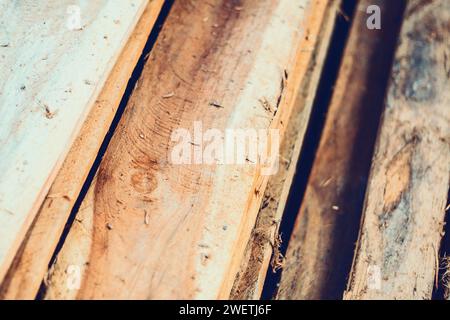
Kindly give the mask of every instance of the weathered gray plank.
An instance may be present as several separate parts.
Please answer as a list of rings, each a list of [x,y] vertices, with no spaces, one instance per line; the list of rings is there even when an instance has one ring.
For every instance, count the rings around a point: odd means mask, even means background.
[[[445,208],[449,186],[450,162],[450,97],[449,84],[450,66],[448,60],[450,53],[450,2],[446,0],[426,1],[413,0],[408,3],[400,38],[384,115],[375,152],[364,208],[360,234],[348,288],[345,299],[430,299],[439,265],[438,253],[442,232]]]

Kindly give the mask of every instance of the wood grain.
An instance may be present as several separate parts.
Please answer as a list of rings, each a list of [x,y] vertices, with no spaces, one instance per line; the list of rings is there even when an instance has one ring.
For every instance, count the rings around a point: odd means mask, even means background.
[[[278,227],[284,211],[287,199],[292,183],[312,106],[334,25],[340,1],[334,0],[326,2],[320,2],[312,11],[311,20],[308,35],[304,37],[305,47],[312,49],[303,51],[299,62],[302,66],[298,69],[308,71],[304,75],[300,73],[300,90],[295,102],[291,118],[286,129],[285,137],[280,147],[280,155],[281,165],[276,175],[270,177],[252,234],[245,251],[244,257],[234,283],[230,298],[241,300],[260,299],[267,272],[278,233]]]
[[[384,114],[377,143],[367,191],[360,233],[348,288],[344,299],[430,299],[436,281],[439,264],[438,252],[441,239],[450,173],[450,118],[449,67],[448,63],[450,31],[450,3],[445,0],[430,1],[409,1],[401,34]]]
[[[313,4],[321,1],[225,1],[215,0],[207,2],[181,1],[175,2],[146,66],[104,157],[95,184],[91,186],[91,196],[83,206],[91,215],[92,227],[85,232],[87,239],[69,236],[57,260],[50,278],[46,298],[110,298],[119,299],[227,298],[256,218],[268,177],[263,175],[261,166],[247,161],[243,164],[177,165],[167,160],[174,145],[170,134],[178,128],[192,129],[194,121],[201,121],[204,130],[214,128],[219,130],[244,128],[265,129],[280,129],[281,136],[287,124],[299,83],[291,84],[290,77],[306,70],[294,70],[302,49],[301,42]],[[81,268],[81,287],[77,290],[68,290],[66,270],[73,265]],[[80,257],[72,254],[80,242],[87,243]]]
[[[0,152],[0,170],[2,174],[0,181],[0,280],[4,277],[27,230],[32,222],[62,163],[109,74],[148,1],[144,0],[120,1],[85,1],[79,5],[82,28],[70,29],[67,24],[69,17],[67,9],[74,1],[15,1],[1,0],[0,5]]]
[[[363,0],[358,3],[344,52],[343,57],[314,162],[303,199],[287,250],[285,263],[277,295],[277,299],[304,299],[308,300],[327,299],[341,299],[345,289],[354,251],[354,244],[357,239],[365,188],[369,173],[371,160],[389,76],[402,14],[403,5],[401,1],[374,0]],[[383,26],[381,30],[370,30],[365,26],[368,16],[366,12],[367,6],[376,4],[381,8]]]
[[[163,3],[163,0],[153,0],[147,6],[114,67],[109,76],[102,90],[61,168],[51,188],[21,246],[0,288],[0,299],[34,299],[47,271],[49,263],[71,211],[95,159],[101,144],[110,126],[133,70],[140,56]]]

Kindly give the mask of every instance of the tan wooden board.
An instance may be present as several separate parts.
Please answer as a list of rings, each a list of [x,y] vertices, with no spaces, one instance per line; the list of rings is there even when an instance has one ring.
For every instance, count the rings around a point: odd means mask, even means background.
[[[184,128],[193,132],[195,121],[200,121],[204,130],[215,128],[222,132],[228,129],[279,129],[282,137],[290,116],[301,79],[306,71],[297,63],[302,51],[307,49],[302,41],[314,10],[323,1],[246,1],[237,6],[230,2],[215,0],[205,5],[195,2],[175,2],[156,44],[105,155],[97,176],[82,206],[83,219],[77,218],[59,255],[49,278],[46,298],[117,298],[228,298],[230,291],[259,209],[268,176],[263,174],[263,165],[246,160],[243,164],[176,164],[170,161],[171,151],[176,144],[171,138],[174,130]],[[66,286],[79,271],[79,286]],[[193,139],[191,146],[194,150],[201,141]]]

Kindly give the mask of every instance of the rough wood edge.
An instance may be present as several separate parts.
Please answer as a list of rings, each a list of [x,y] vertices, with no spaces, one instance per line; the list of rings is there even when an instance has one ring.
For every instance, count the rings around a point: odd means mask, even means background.
[[[239,271],[236,276],[230,299],[250,299],[255,300],[260,299],[261,294],[273,251],[273,245],[277,243],[277,229],[283,213],[297,164],[303,139],[310,113],[335,21],[336,14],[340,4],[340,0],[335,0],[328,4],[326,11],[319,10],[315,12],[317,16],[311,18],[315,23],[310,26],[309,33],[306,40],[308,48],[314,48],[309,51],[303,53],[300,63],[308,65],[307,72],[301,82],[299,93],[294,104],[292,115],[286,130],[285,137],[280,148],[280,160],[282,164],[277,174],[269,179],[257,220],[244,254]]]

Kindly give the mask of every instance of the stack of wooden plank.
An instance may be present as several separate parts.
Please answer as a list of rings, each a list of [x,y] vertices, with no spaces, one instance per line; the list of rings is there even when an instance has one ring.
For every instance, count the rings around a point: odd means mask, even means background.
[[[280,299],[430,299],[439,282],[440,256],[446,252],[441,246],[450,176],[449,47],[450,6],[446,0],[397,2],[388,1],[290,0],[207,1],[175,0],[88,1],[76,6],[70,1],[0,1],[0,170],[0,299],[259,299],[263,294]],[[382,12],[382,29],[371,28],[367,19]],[[228,134],[246,133],[231,149],[226,145]],[[302,169],[308,157],[312,158],[310,168]],[[277,283],[277,290],[270,290],[271,282]]]

